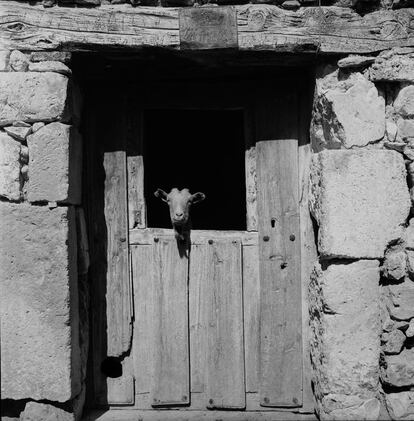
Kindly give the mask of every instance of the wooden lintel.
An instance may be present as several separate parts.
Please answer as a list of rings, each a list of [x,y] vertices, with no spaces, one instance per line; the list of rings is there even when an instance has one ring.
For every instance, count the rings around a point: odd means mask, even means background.
[[[145,7],[132,8],[126,5],[106,6],[95,8],[74,8],[54,7],[46,9],[41,6],[32,6],[7,0],[0,3],[0,48],[34,51],[50,50],[89,51],[100,49],[129,48],[139,48],[148,46],[180,49],[179,8]],[[407,9],[378,11],[362,16],[347,8],[333,7],[304,7],[295,12],[281,9],[276,6],[255,4],[236,6],[238,45],[238,50],[262,50],[283,52],[336,53],[340,54],[353,53],[372,53],[395,47],[414,46],[414,9]]]

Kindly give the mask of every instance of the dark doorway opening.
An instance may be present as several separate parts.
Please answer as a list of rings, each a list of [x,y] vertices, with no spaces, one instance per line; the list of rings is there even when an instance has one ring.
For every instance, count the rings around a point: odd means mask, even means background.
[[[147,207],[148,226],[154,228],[167,228],[171,227],[167,205],[154,196],[155,189],[160,188],[168,192],[174,187],[187,188],[193,193],[200,191],[206,194],[206,200],[194,205],[191,211],[193,229],[224,230],[246,230],[245,157],[245,146],[243,110],[181,110],[148,110],[144,112],[144,140],[145,192]]]

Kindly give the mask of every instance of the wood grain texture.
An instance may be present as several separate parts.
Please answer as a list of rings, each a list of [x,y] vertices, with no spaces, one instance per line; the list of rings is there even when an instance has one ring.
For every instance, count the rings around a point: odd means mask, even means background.
[[[40,6],[31,6],[6,0],[0,3],[0,42],[4,49],[39,50],[93,50],[97,48],[129,47],[134,48],[148,46],[175,48],[180,48],[179,21],[178,8],[107,6],[92,9],[78,8],[53,8],[45,9]],[[347,8],[335,7],[310,7],[302,8],[297,11],[288,11],[272,5],[245,5],[235,6],[237,13],[238,48],[242,50],[269,50],[285,52],[338,53],[370,53],[395,47],[414,46],[413,9],[386,10],[379,11],[362,16]]]
[[[46,9],[41,6],[33,6],[17,3],[13,1],[1,1],[0,6],[0,43],[5,49],[40,50],[54,50],[58,49],[77,50],[92,50],[98,47],[131,47],[152,46],[179,47],[178,9],[150,7],[133,8],[124,6],[104,6],[92,9],[84,8],[63,8],[57,7]]]
[[[223,239],[226,240],[231,240],[233,239],[239,241],[244,245],[258,245],[258,236],[257,232],[235,231],[225,231],[203,230],[191,230],[191,244],[207,244],[210,239],[217,240]],[[155,238],[169,240],[174,238],[174,231],[171,229],[150,228],[146,229],[138,229],[130,230],[129,240],[131,245],[136,245],[153,244]]]
[[[107,383],[107,403],[110,405],[133,405],[135,396],[134,395],[134,378],[130,374],[126,374],[122,376],[117,378],[111,378],[109,377],[106,379]]]
[[[414,42],[414,33],[413,26],[414,12],[407,9],[380,11],[362,16],[348,8],[334,7],[310,7],[302,8],[297,11],[288,11],[275,6],[265,5],[247,5],[238,7],[238,26],[239,50],[269,50],[299,52],[334,53],[366,53],[380,51],[397,46],[412,46]]]
[[[154,321],[154,297],[152,273],[153,273],[153,245],[131,246],[132,273],[134,289],[135,311],[134,332],[132,349],[134,360],[134,371],[136,379],[135,388],[137,394],[147,393],[151,392],[153,359]]]
[[[144,163],[143,156],[127,156],[128,180],[128,213],[129,227],[130,229],[137,228],[141,229],[147,227],[146,216],[146,207],[144,195]]]
[[[189,349],[188,326],[188,258],[184,256],[180,258],[176,239],[162,239],[154,243],[154,264],[153,268],[154,298],[154,324],[155,328],[154,337],[154,373],[151,393],[153,406],[170,405],[182,405],[190,403],[189,384]]]
[[[301,341],[302,327],[301,313],[300,242],[298,183],[298,144],[295,125],[290,125],[291,132],[285,127],[286,140],[257,142],[258,221],[259,231],[260,273],[261,302],[260,309],[260,401],[262,406],[279,406],[296,407],[302,404],[302,345]]]
[[[259,267],[259,257],[258,246],[243,246],[243,285],[244,307],[244,326],[245,348],[245,362],[246,384],[246,392],[258,392],[259,388],[259,368],[260,318],[260,290]]]
[[[208,299],[208,329],[207,333],[208,343],[207,374],[207,408],[215,408],[235,409],[245,407],[245,387],[244,366],[242,290],[241,243],[236,240],[220,240],[208,245],[209,273],[207,279]]]
[[[196,244],[191,247],[189,277],[189,306],[190,328],[190,355],[191,377],[191,393],[200,393],[205,392],[206,388],[207,354],[208,350],[207,335],[208,320],[207,317],[207,302],[206,298],[208,293],[208,278],[211,274],[209,255],[209,248],[207,244]],[[194,403],[192,397],[192,407]]]
[[[247,231],[257,231],[257,193],[256,170],[256,150],[254,146],[245,151],[245,168],[246,190]]]
[[[103,165],[105,174],[104,197],[104,210],[107,233],[107,304],[107,355],[117,357],[121,356],[129,350],[132,338],[132,319],[131,296],[129,276],[129,267],[127,205],[126,191],[127,187],[126,176],[126,155],[124,151],[116,151],[114,152],[105,152]]]

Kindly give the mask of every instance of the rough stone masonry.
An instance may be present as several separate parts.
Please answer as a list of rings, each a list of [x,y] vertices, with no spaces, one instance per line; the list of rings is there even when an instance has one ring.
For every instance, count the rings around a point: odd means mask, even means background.
[[[72,93],[73,84],[70,78],[70,70],[64,63],[55,60],[31,61],[31,55],[18,51],[0,53],[0,268],[1,350],[1,395],[4,407],[12,402],[25,408],[19,419],[42,420],[47,419],[70,420],[79,419],[84,398],[87,349],[87,339],[79,319],[79,305],[86,301],[80,294],[84,289],[78,287],[78,281],[85,272],[85,247],[78,247],[78,242],[86,242],[79,227],[83,222],[81,208],[81,139],[77,129],[77,100]],[[81,269],[78,274],[78,263]]]
[[[311,140],[313,152],[310,181],[310,208],[318,226],[317,239],[319,259],[314,268],[309,289],[313,381],[319,417],[326,420],[337,419],[390,419],[403,420],[414,419],[414,344],[413,340],[414,306],[414,220],[410,218],[412,207],[414,128],[414,95],[413,74],[408,75],[402,63],[414,66],[414,49],[397,49],[381,54],[372,61],[354,55],[340,60],[337,66],[325,66],[321,68],[316,83],[314,106],[311,128]]]

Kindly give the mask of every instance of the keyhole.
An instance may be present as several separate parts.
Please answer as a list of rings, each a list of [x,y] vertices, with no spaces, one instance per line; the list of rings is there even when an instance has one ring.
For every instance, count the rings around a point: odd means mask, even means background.
[[[276,220],[276,218],[272,218],[271,221],[271,227],[274,228],[275,228]]]

